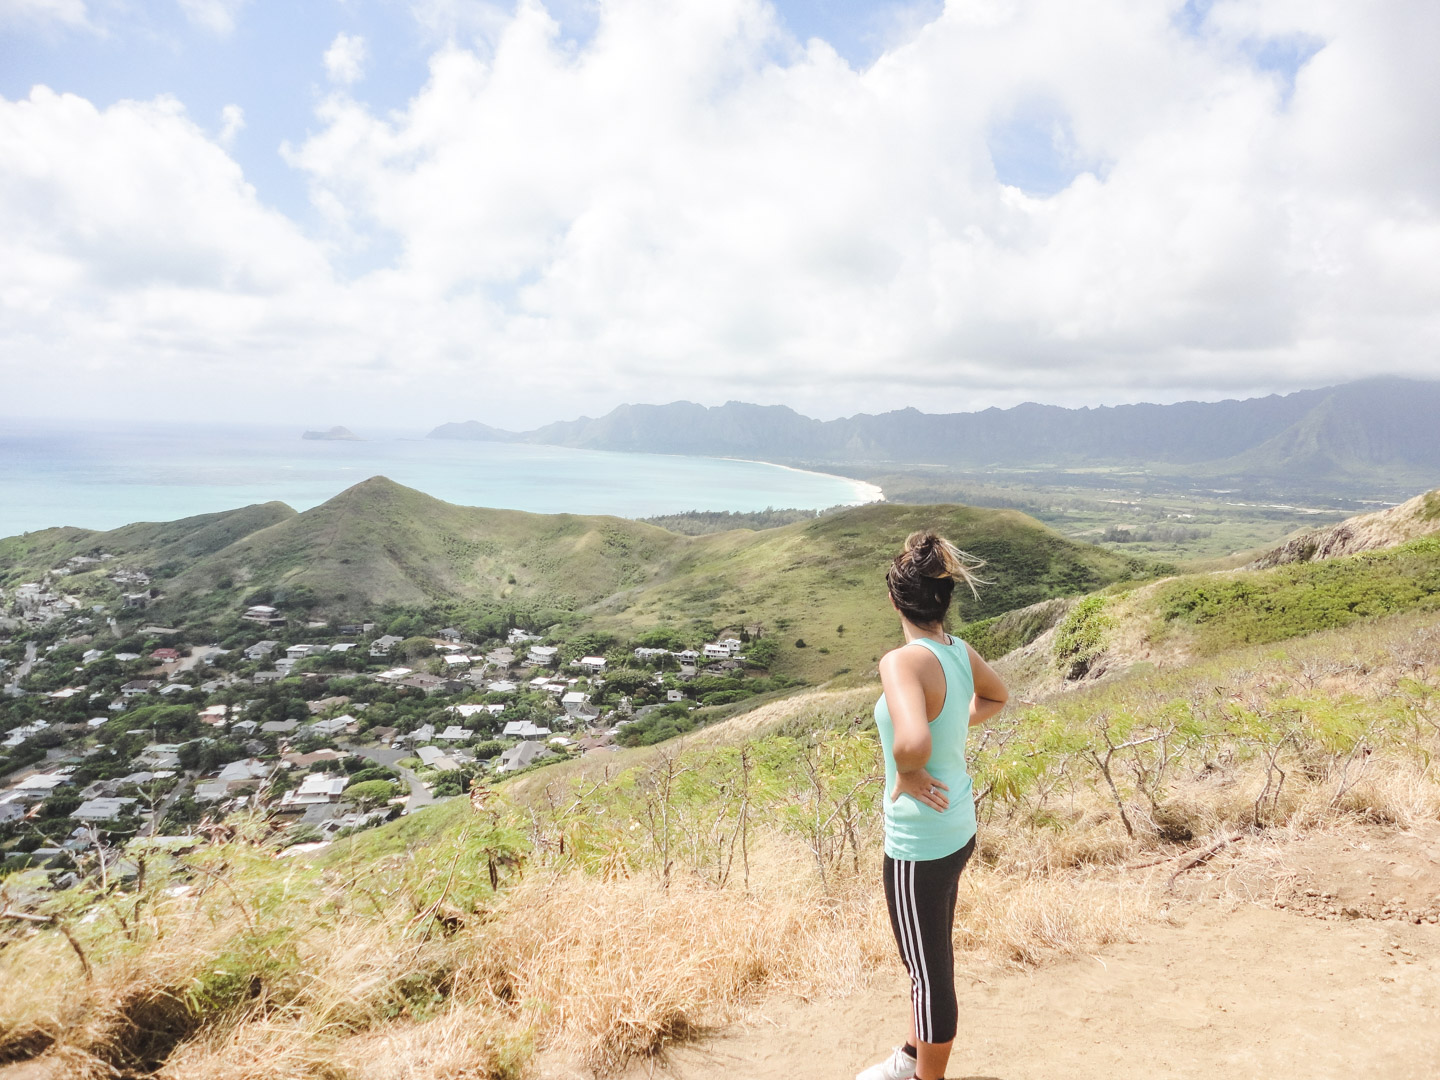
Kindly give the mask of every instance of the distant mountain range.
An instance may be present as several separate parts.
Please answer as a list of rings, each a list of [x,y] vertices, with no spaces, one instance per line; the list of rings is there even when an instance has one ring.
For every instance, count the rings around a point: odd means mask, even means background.
[[[1385,377],[1255,399],[1072,409],[1035,403],[970,413],[928,414],[912,409],[821,422],[784,407],[731,402],[714,408],[681,401],[665,405],[623,405],[602,417],[553,423],[529,432],[510,432],[475,422],[443,424],[428,434],[432,438],[521,442],[603,450],[744,457],[784,463],[940,464],[969,469],[1143,466],[1195,476],[1283,476],[1294,479],[1354,479],[1383,472],[1432,477],[1440,470],[1440,382]]]

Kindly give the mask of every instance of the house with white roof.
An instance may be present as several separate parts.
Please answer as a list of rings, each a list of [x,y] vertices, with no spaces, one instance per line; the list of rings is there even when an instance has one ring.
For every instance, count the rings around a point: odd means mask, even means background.
[[[10,730],[6,739],[0,745],[6,748],[11,748],[19,746],[27,739],[45,729],[49,726],[48,722],[41,718],[29,723]]]
[[[416,752],[425,766],[425,767],[443,772],[455,771],[460,767],[458,763],[439,748],[431,746],[422,746]]]
[[[284,794],[281,803],[281,807],[303,807],[325,803],[337,802],[348,783],[348,779],[344,777],[337,777],[324,773],[311,773],[304,777],[299,787]]]
[[[377,657],[388,656],[395,646],[402,642],[403,638],[397,635],[387,634],[373,640],[370,645],[369,650],[371,657]]]
[[[580,659],[576,664],[590,674],[598,674],[604,671],[606,665],[606,661],[603,657],[591,656],[587,656]]]
[[[527,655],[529,662],[536,665],[546,666],[555,664],[558,660],[559,648],[555,646],[537,646],[530,647]]]
[[[472,733],[466,729],[458,725],[448,725],[443,732],[439,733],[435,738],[450,742],[464,741],[470,738]]]
[[[82,821],[105,821],[112,820],[120,816],[128,806],[132,805],[139,800],[133,798],[102,797],[90,799],[84,802],[69,815],[73,818]]]
[[[530,721],[509,721],[504,727],[502,734],[507,737],[533,738],[548,737],[551,733],[551,729],[537,725]]]
[[[259,661],[271,655],[279,645],[278,641],[266,639],[255,643],[244,650],[245,658],[252,661]]]
[[[505,751],[501,756],[497,771],[501,773],[515,772],[527,767],[535,762],[551,755],[551,751],[541,743],[533,741],[525,741]]]
[[[45,773],[36,773],[17,782],[12,786],[11,791],[19,793],[22,797],[32,799],[42,799],[48,796],[58,787],[70,782],[70,769],[63,769]]]
[[[137,762],[147,764],[152,768],[179,768],[178,754],[181,744],[166,744],[154,743],[146,746],[139,754],[135,755]]]
[[[427,723],[409,733],[397,736],[395,742],[406,742],[415,745],[431,741],[435,738],[436,730],[434,726]]]
[[[253,758],[227,763],[211,783],[224,786],[227,795],[231,787],[255,782],[264,778],[270,772],[270,766]]]
[[[268,626],[278,625],[283,626],[286,618],[274,607],[269,605],[252,605],[241,616],[242,620],[249,621]]]
[[[336,735],[344,732],[353,725],[358,725],[358,720],[349,714],[345,714],[331,719],[315,721],[306,728],[307,732],[319,735]]]

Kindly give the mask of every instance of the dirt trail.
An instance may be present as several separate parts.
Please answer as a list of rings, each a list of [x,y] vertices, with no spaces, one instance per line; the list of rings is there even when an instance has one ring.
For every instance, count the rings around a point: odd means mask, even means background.
[[[976,1080],[1302,1077],[1306,1079],[1431,1080],[1440,1073],[1440,926],[1424,920],[1440,901],[1440,827],[1385,837],[1376,829],[1321,835],[1193,876],[1167,922],[1154,925],[1138,941],[1023,973],[980,972],[961,979],[961,1037],[948,1076]],[[705,1043],[676,1050],[661,1065],[634,1069],[632,1080],[651,1075],[679,1080],[845,1080],[886,1055],[904,1031],[909,1000],[898,966],[874,986],[835,1001],[775,1001]],[[1368,905],[1378,917],[1354,916]]]

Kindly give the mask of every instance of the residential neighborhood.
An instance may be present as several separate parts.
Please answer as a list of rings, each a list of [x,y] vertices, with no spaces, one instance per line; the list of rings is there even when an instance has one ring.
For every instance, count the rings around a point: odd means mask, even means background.
[[[183,836],[238,815],[258,815],[301,839],[323,839],[355,831],[469,790],[472,785],[583,755],[604,755],[691,729],[699,709],[721,707],[785,685],[745,658],[739,637],[687,641],[664,631],[630,642],[594,633],[571,637],[562,627],[471,630],[454,618],[427,631],[420,617],[410,614],[343,623],[310,621],[262,600],[245,604],[205,635],[146,621],[149,604],[130,601],[153,574],[101,552],[57,567],[43,579],[0,588],[0,865],[38,865],[62,873],[80,851],[146,837]],[[104,574],[104,604],[75,586]]]

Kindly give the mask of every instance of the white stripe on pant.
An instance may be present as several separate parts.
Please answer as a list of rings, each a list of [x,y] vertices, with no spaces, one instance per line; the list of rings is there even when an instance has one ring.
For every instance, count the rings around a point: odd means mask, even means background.
[[[927,1043],[946,1043],[954,1038],[958,1020],[958,1005],[954,990],[952,938],[959,877],[974,849],[973,837],[964,847],[938,860],[896,860],[886,855],[884,876],[890,920],[899,951],[912,983],[912,1005],[915,1039]]]

